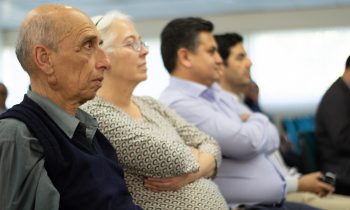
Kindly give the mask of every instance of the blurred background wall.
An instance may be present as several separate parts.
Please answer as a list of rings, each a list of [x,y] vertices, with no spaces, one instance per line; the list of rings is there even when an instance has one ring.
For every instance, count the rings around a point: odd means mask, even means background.
[[[111,9],[118,9],[133,17],[138,30],[150,47],[150,53],[147,58],[148,66],[148,80],[142,83],[136,90],[135,95],[148,95],[157,98],[168,83],[168,75],[164,68],[160,54],[159,38],[161,30],[167,22],[176,17],[191,16],[200,16],[212,21],[215,25],[214,33],[237,32],[243,35],[245,39],[244,44],[253,63],[251,71],[253,78],[260,87],[260,101],[263,109],[276,119],[309,115],[313,115],[319,102],[320,98],[333,81],[343,73],[346,57],[350,55],[350,1],[325,0],[313,1],[280,1],[276,0],[260,1],[223,0],[217,1],[208,0],[174,1],[139,1],[135,0],[129,1],[101,1],[78,2],[60,1],[61,4],[67,2],[80,8],[91,16],[104,13]],[[9,88],[8,107],[20,102],[29,85],[28,77],[21,68],[15,56],[14,51],[18,27],[26,12],[43,1],[22,1],[28,4],[21,4],[21,1],[1,0],[0,5],[1,16],[0,31],[0,80]],[[104,7],[96,6],[96,2]],[[279,2],[285,2],[284,6]]]

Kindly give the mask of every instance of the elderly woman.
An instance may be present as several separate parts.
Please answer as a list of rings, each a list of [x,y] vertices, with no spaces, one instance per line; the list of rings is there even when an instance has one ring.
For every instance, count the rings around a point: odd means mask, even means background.
[[[228,209],[224,199],[211,178],[214,174],[221,160],[221,155],[218,144],[210,137],[201,132],[178,116],[172,111],[150,97],[137,97],[132,95],[134,88],[147,77],[146,57],[148,53],[147,47],[136,30],[131,20],[126,16],[118,12],[111,12],[107,15],[93,18],[103,40],[102,47],[106,52],[111,62],[111,69],[105,73],[103,84],[94,100],[88,102],[82,108],[95,117],[99,123],[99,128],[114,146],[121,164],[125,172],[125,179],[129,190],[134,198],[135,202],[145,209],[211,209],[215,210]]]

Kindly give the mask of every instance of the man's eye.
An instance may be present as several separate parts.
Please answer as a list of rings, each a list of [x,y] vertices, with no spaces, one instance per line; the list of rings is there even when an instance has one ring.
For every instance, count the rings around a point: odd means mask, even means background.
[[[87,41],[84,46],[84,47],[88,49],[92,48],[93,44],[91,40],[89,41]]]
[[[125,46],[132,47],[134,44],[134,42],[129,42],[125,43]]]
[[[211,49],[210,51],[209,49],[209,54],[213,55],[214,54],[216,53],[216,49]]]
[[[245,56],[238,56],[237,60],[241,61],[244,60]]]

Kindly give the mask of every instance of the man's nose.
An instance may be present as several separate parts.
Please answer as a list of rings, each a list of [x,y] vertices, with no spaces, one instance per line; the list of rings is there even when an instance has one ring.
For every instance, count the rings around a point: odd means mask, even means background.
[[[105,52],[105,51],[100,48],[99,49],[97,55],[97,59],[95,60],[97,60],[96,64],[97,69],[105,70],[109,70],[111,67],[110,59],[108,57]]]

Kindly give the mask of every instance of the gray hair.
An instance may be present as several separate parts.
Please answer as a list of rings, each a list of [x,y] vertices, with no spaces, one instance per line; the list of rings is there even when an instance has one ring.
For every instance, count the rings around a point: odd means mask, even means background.
[[[29,73],[32,72],[35,67],[34,61],[31,55],[33,47],[37,44],[42,44],[47,47],[55,51],[59,50],[58,49],[58,42],[57,25],[54,23],[51,15],[35,15],[27,22],[22,24],[17,40],[16,47],[16,54],[19,61],[24,70],[25,70]]]
[[[122,20],[132,22],[132,21],[131,17],[119,11],[114,10],[114,11],[107,12],[105,15],[101,16],[102,15],[92,17],[92,20],[95,24],[97,29],[101,36],[102,41],[103,39],[103,43],[101,46],[104,50],[108,52],[112,44],[112,41],[119,35],[115,33],[112,33],[110,29],[113,22],[113,21]]]

